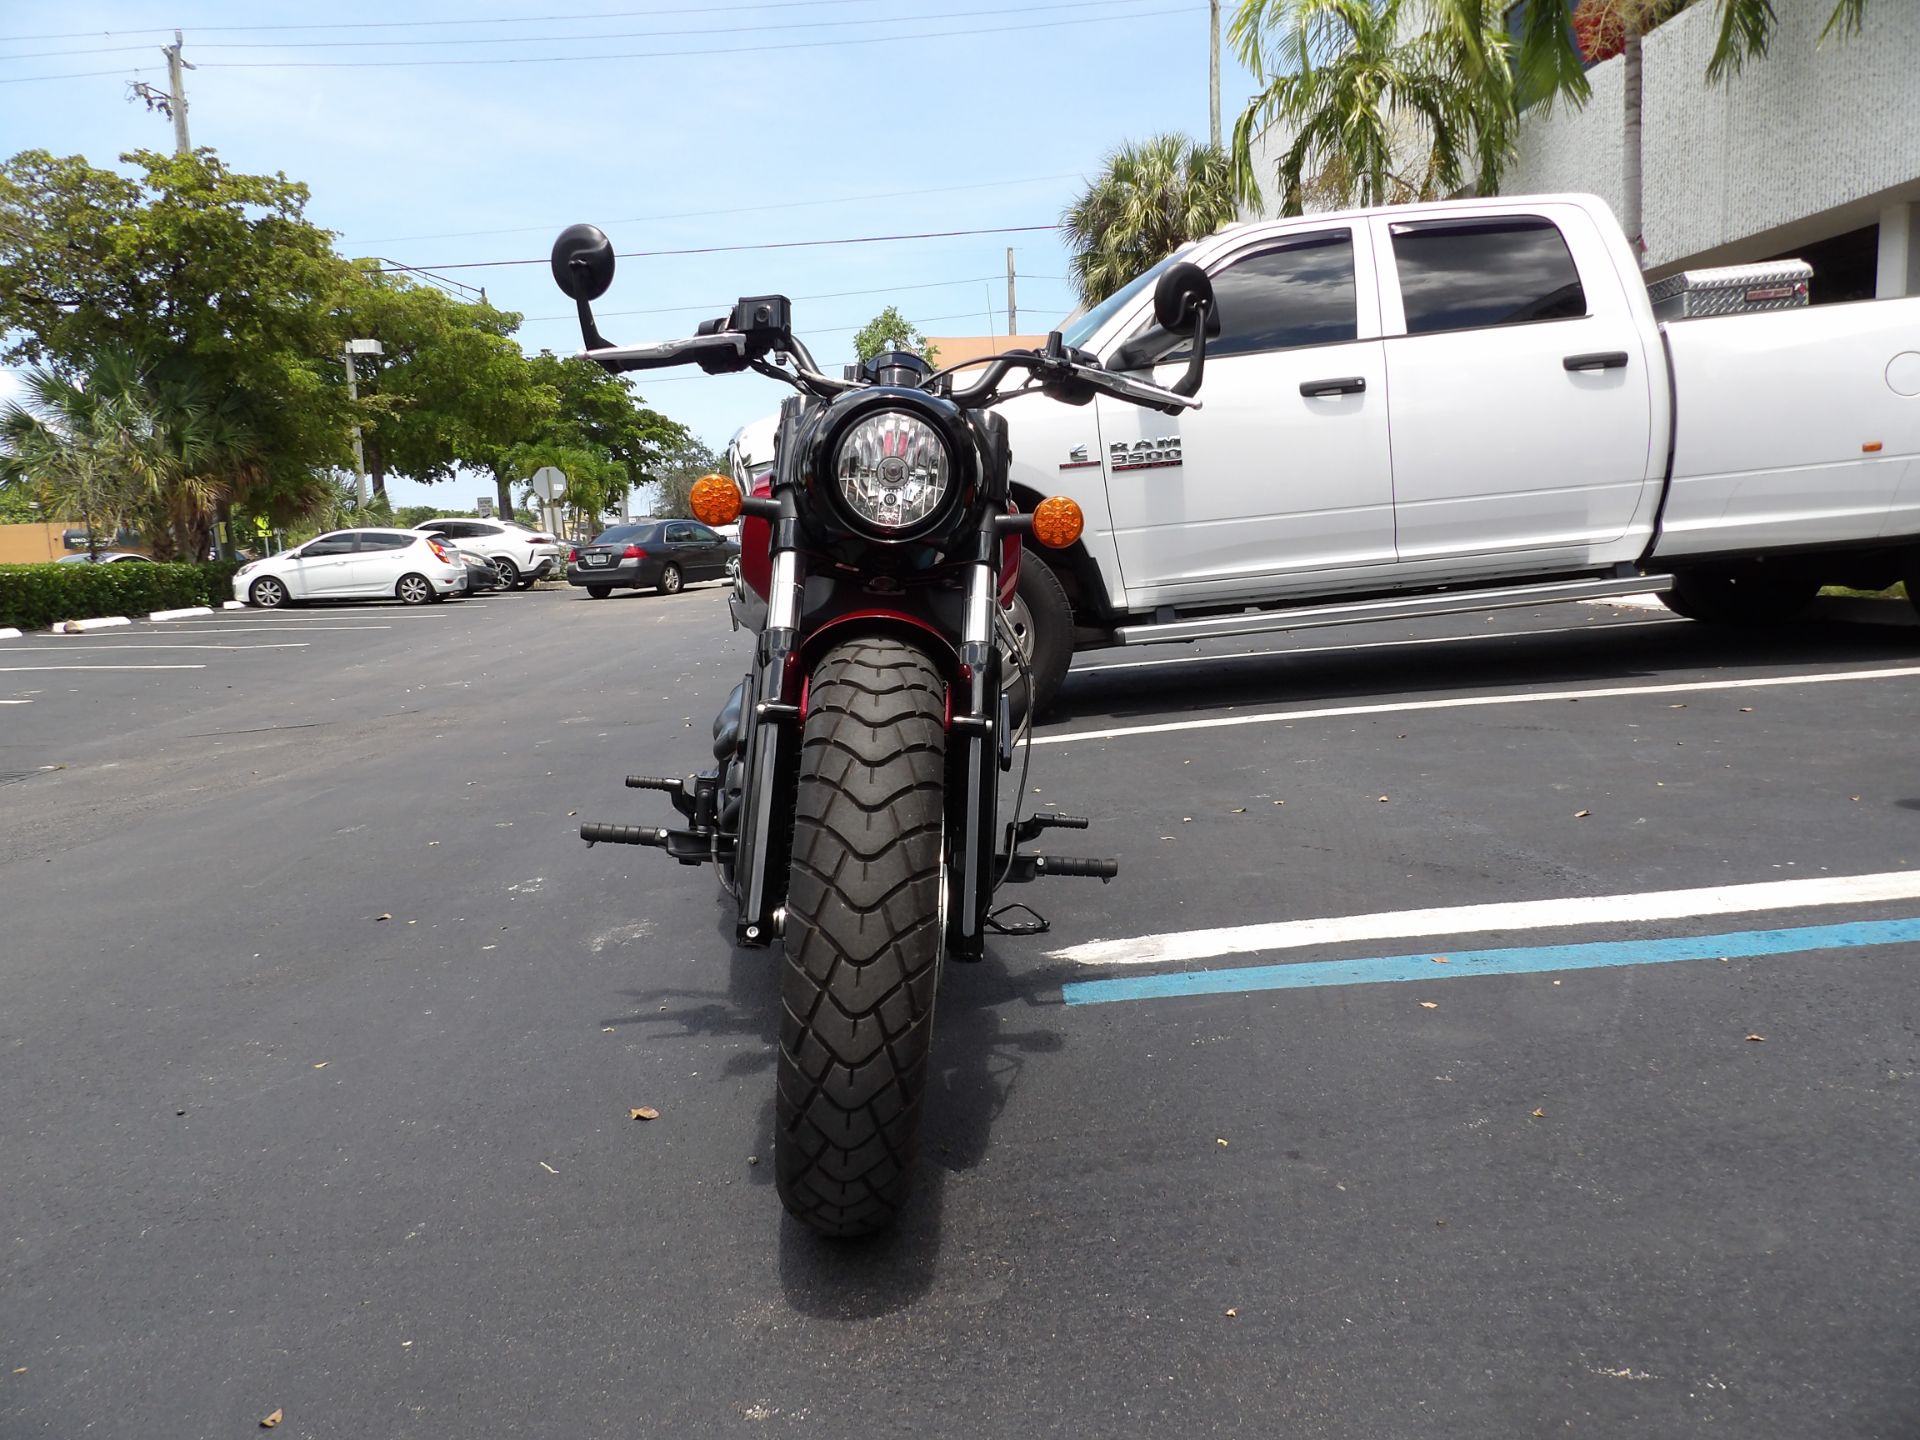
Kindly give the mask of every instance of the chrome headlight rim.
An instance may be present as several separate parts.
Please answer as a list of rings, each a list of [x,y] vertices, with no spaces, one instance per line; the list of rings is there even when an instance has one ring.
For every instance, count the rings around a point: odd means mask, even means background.
[[[872,390],[860,395],[857,403],[820,432],[813,451],[812,488],[825,498],[832,512],[845,528],[867,542],[890,545],[918,542],[947,527],[975,486],[978,474],[974,447],[968,432],[922,391]],[[943,490],[920,517],[900,526],[885,526],[862,514],[848,494],[839,469],[844,444],[864,425],[889,417],[901,417],[925,427],[942,449],[946,470]]]

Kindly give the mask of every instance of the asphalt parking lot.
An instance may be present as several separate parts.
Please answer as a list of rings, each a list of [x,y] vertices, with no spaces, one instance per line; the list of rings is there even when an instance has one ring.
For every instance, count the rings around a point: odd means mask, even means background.
[[[1020,892],[1053,926],[945,977],[922,1186],[899,1233],[860,1248],[820,1242],[783,1219],[770,1182],[774,976],[764,953],[732,951],[713,878],[645,851],[578,845],[576,817],[642,821],[667,809],[619,780],[702,764],[710,716],[745,662],[716,585],[669,598],[556,591],[193,620],[0,643],[0,1126],[7,1284],[0,1291],[0,1435],[242,1435],[277,1408],[294,1436],[760,1434],[1461,1436],[1910,1436],[1920,1425],[1913,1193],[1920,1176],[1920,770],[1912,756],[1920,629],[1903,606],[1824,601],[1804,624],[1731,636],[1639,607],[1573,606],[1273,637],[1266,643],[1084,655],[1035,746],[1025,800],[1094,818],[1051,848],[1121,858],[1118,882],[1045,882]]]

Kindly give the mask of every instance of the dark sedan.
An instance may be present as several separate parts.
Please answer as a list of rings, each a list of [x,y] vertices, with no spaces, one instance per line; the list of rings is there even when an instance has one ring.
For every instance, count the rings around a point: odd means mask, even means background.
[[[567,573],[568,583],[585,588],[592,599],[605,598],[615,588],[654,588],[663,594],[675,594],[687,583],[728,577],[740,547],[695,520],[669,519],[617,525],[606,530],[588,545],[576,547],[568,554]]]

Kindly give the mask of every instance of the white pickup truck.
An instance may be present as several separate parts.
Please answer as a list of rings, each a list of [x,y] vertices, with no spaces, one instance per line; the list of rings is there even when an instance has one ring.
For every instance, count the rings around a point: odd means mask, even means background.
[[[1628,243],[1602,200],[1568,195],[1441,202],[1236,225],[1178,252],[1212,276],[1222,330],[1208,342],[1201,408],[1173,417],[1102,399],[1077,408],[1036,395],[1007,401],[1016,494],[1025,509],[1051,493],[1073,496],[1087,517],[1083,539],[1067,551],[1025,555],[1051,568],[1020,587],[1040,704],[1057,688],[1076,648],[1180,641],[1657,590],[1677,612],[1702,621],[1761,624],[1790,617],[1826,583],[1879,589],[1920,570],[1920,299],[1835,305],[1659,323]],[[1066,327],[1064,339],[1114,367],[1170,383],[1184,371],[1187,343],[1158,329],[1151,310],[1156,267]]]

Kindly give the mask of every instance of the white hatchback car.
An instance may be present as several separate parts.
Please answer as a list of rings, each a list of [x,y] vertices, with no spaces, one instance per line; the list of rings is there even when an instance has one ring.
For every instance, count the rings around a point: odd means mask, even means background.
[[[563,552],[557,537],[507,520],[448,517],[425,521],[414,527],[417,531],[447,537],[461,549],[484,558],[494,567],[503,589],[527,589],[537,580],[558,571],[563,564]]]
[[[277,608],[292,602],[394,597],[409,605],[420,605],[466,592],[466,569],[457,549],[414,530],[369,528],[326,533],[296,548],[244,565],[234,574],[234,598],[259,608]]]

